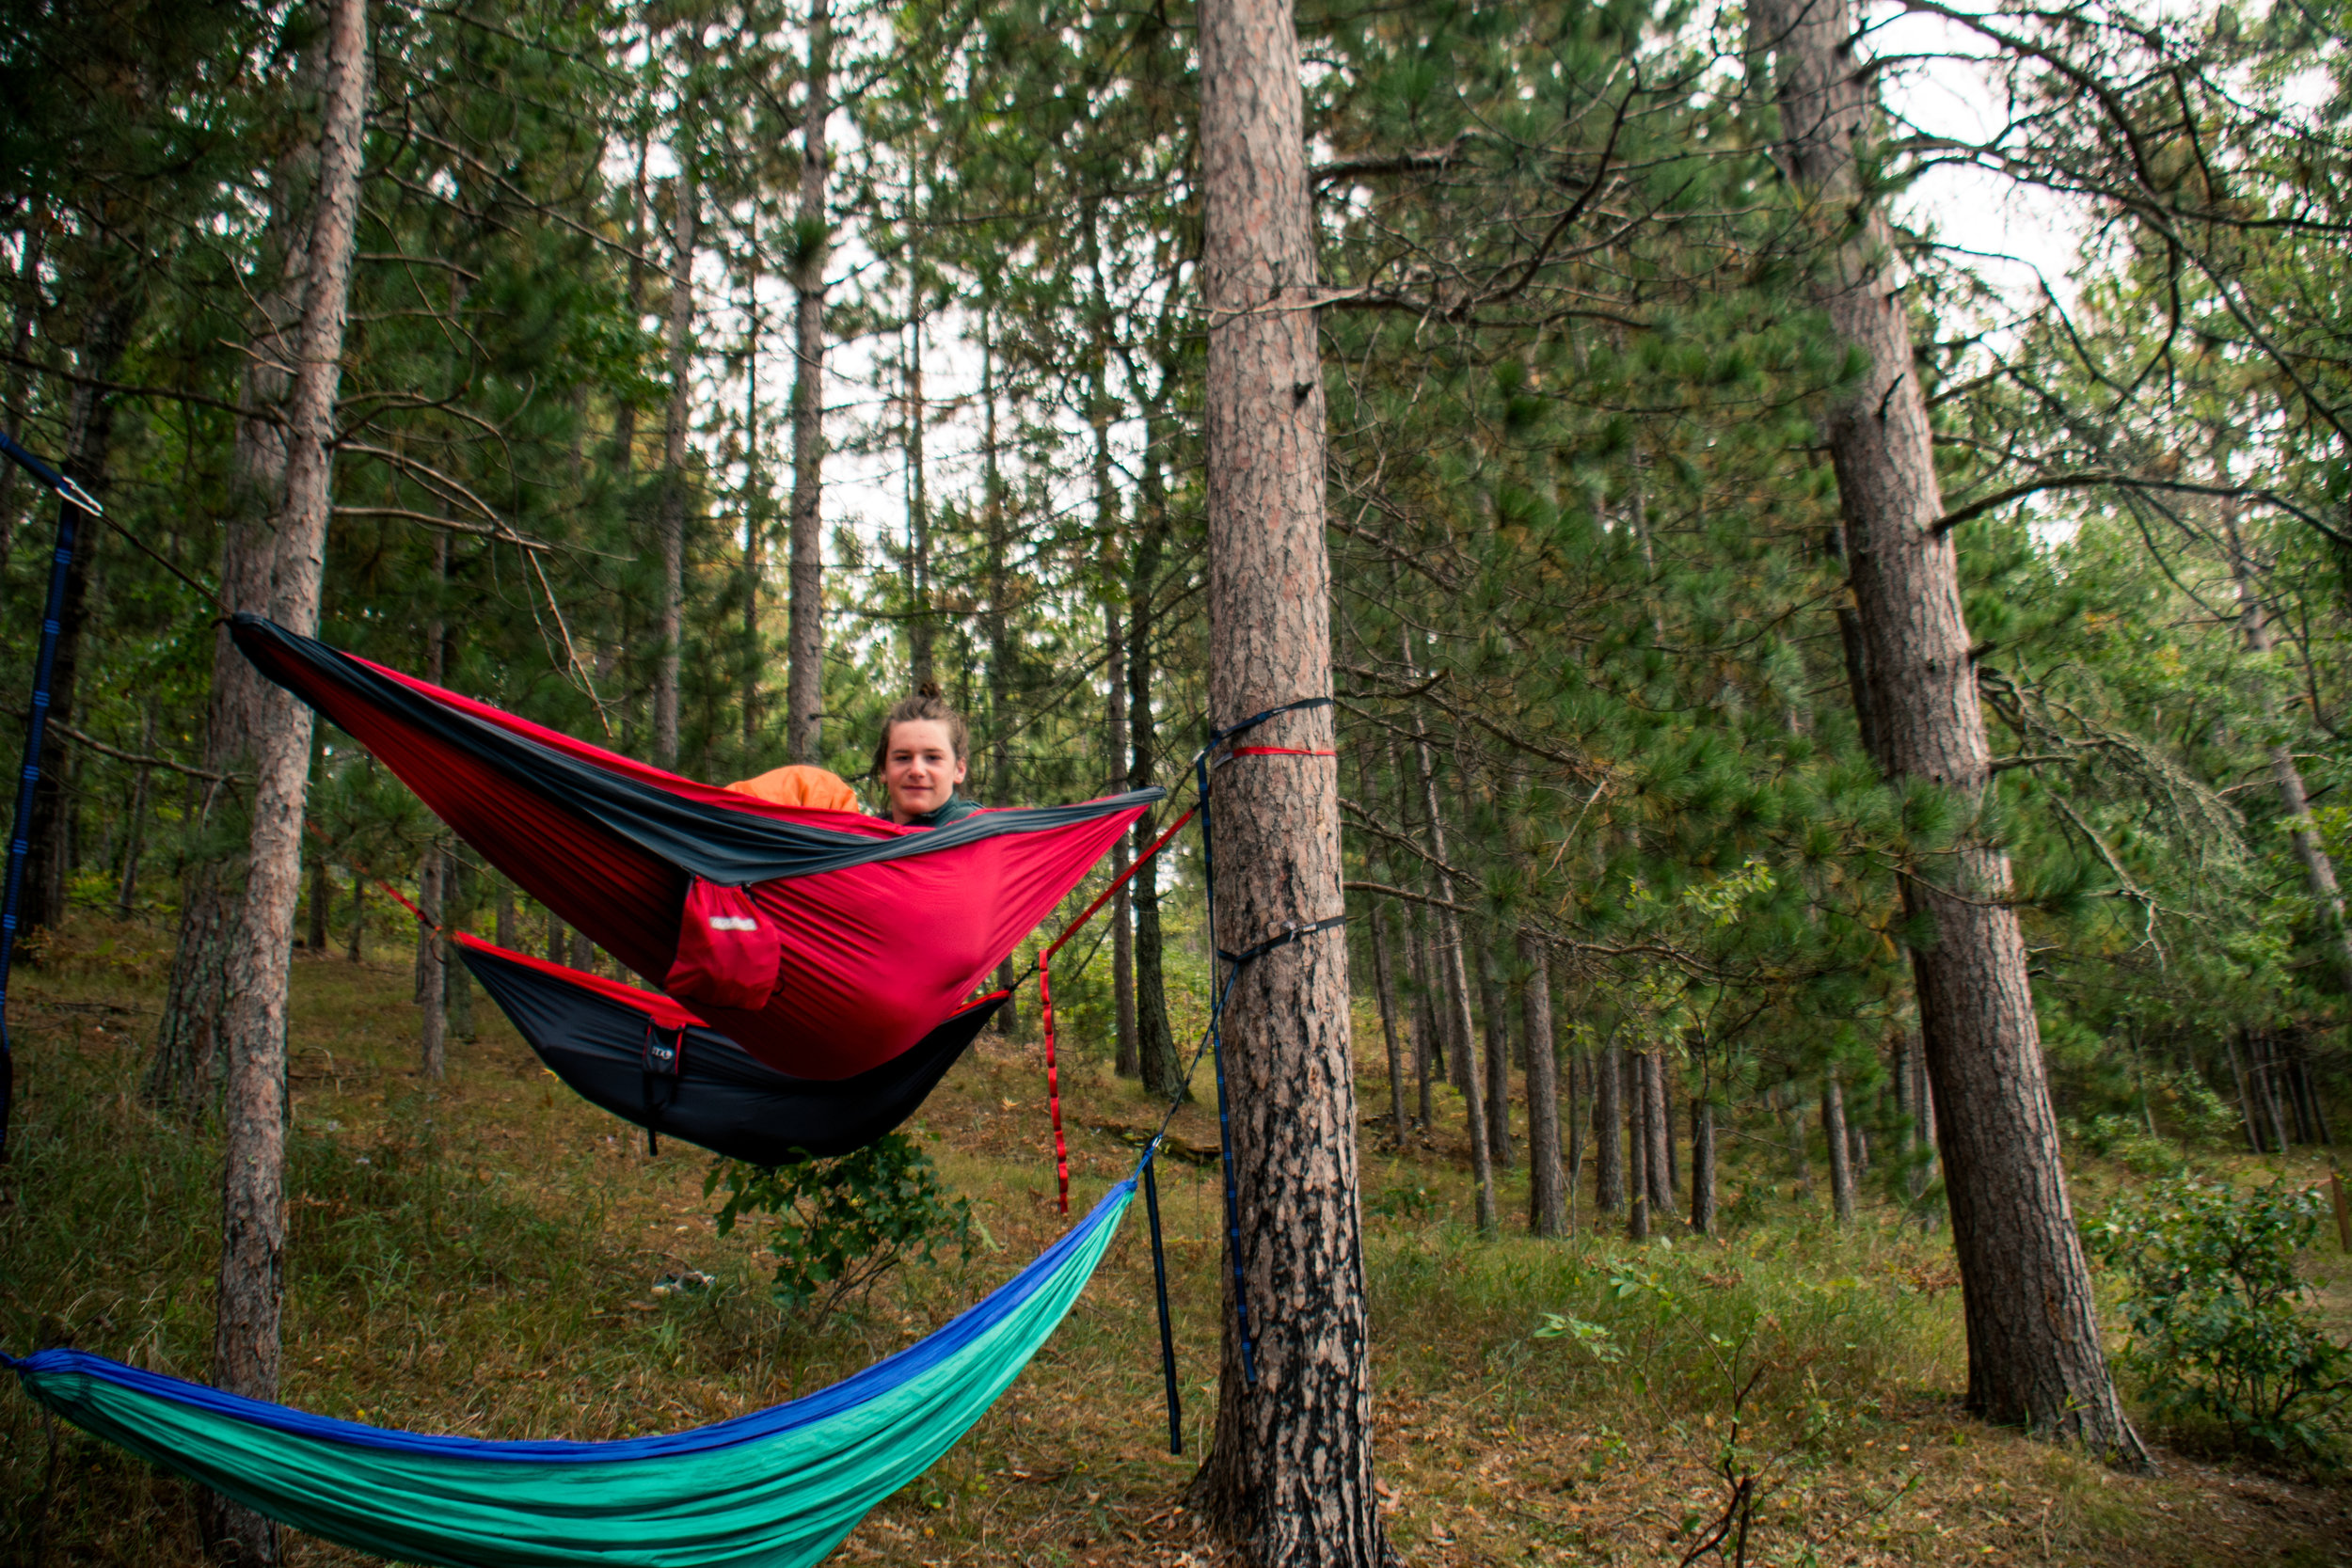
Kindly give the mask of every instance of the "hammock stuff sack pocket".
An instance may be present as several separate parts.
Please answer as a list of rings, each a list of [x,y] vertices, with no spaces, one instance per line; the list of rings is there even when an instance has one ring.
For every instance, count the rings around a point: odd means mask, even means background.
[[[753,1011],[765,1007],[778,986],[782,950],[780,934],[759,912],[744,888],[714,883],[697,876],[691,879],[681,915],[675,957],[664,979],[664,990],[674,997],[712,1006]]]

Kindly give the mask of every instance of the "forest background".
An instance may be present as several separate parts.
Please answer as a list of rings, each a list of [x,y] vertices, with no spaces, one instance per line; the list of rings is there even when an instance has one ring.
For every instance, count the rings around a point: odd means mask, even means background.
[[[1367,1139],[1461,1154],[1473,1229],[1738,1232],[1821,1162],[1826,1212],[1935,1226],[1944,1202],[1909,950],[1928,936],[1902,886],[1992,842],[2011,857],[2042,1047],[2069,1153],[2140,1161],[2330,1146],[2344,1090],[2352,952],[2333,865],[2352,843],[2343,723],[2352,515],[2346,16],[2324,8],[1955,11],[1918,0],[1864,17],[1879,79],[1972,83],[1971,124],[1915,123],[1884,94],[1863,170],[1892,212],[1915,351],[1994,755],[1981,801],[1884,776],[1824,411],[1857,377],[1806,290],[1829,243],[1796,205],[1757,24],[1739,10],[1633,4],[1300,8],[1330,440],[1327,513],[1352,973],[1366,1006]],[[374,7],[317,610],[326,640],[692,776],[723,780],[805,759],[862,779],[876,715],[928,681],[974,717],[973,796],[999,804],[1184,784],[1209,722],[1198,59],[1184,9],[943,4],[528,4]],[[6,426],[105,503],[73,566],[28,876],[24,962],[109,918],[168,932],[169,979],[123,1086],[164,1119],[215,1116],[258,768],[215,614],[240,602],[286,488],[327,101],[326,26],[310,8],[9,3],[0,39]],[[318,732],[296,937],[313,954],[413,942],[369,882],[397,882],[442,918],[589,966],[598,956],[458,848],[361,751]],[[1198,852],[1184,841],[1136,880],[1073,1015],[1119,1075],[1173,1094],[1200,951]],[[0,664],[26,682],[48,570],[44,493],[0,472]],[[1956,168],[2055,226],[2066,276],[2022,276],[1963,212],[1907,195]],[[421,1072],[477,1028],[464,974],[415,944]],[[1081,897],[1167,823],[1159,813]]]

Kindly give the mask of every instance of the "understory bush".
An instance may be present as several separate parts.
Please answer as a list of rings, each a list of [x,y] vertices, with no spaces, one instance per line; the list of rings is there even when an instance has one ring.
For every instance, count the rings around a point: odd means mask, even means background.
[[[913,1137],[896,1132],[847,1156],[766,1168],[723,1159],[712,1165],[704,1184],[707,1197],[723,1185],[729,1194],[715,1216],[719,1233],[725,1237],[746,1214],[771,1217],[768,1244],[775,1259],[774,1297],[785,1307],[820,1318],[851,1295],[866,1291],[893,1268],[912,1259],[931,1259],[943,1245],[968,1257],[973,1230],[969,1200],[946,1194],[932,1162]]]
[[[2122,1275],[2130,1337],[2120,1358],[2159,1418],[2180,1427],[2217,1426],[2239,1445],[2266,1454],[2331,1462],[2341,1457],[2347,1401],[2352,1395],[2352,1348],[2329,1339],[2307,1305],[2296,1256],[2312,1243],[2329,1204],[2317,1191],[2279,1182],[2243,1193],[2227,1180],[2185,1176],[2122,1194],[2086,1232],[2091,1255]]]

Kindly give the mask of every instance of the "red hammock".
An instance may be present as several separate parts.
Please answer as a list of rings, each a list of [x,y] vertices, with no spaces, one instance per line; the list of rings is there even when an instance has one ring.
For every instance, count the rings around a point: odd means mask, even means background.
[[[939,829],[916,830],[848,814],[779,806],[663,772],[297,635],[257,616],[236,616],[231,636],[258,668],[363,743],[481,856],[630,968],[690,1002],[695,1014],[760,1060],[801,1079],[848,1078],[899,1055],[946,1022],[1163,791],[1151,789],[1072,806],[983,811]],[[756,1005],[721,1006],[729,993]]]

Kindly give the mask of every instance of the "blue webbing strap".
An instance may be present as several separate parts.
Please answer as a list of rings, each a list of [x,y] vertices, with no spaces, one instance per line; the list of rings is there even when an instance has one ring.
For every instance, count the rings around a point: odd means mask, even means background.
[[[64,597],[81,515],[103,516],[101,505],[72,479],[39,459],[5,434],[0,432],[0,453],[19,464],[60,498],[57,531],[26,724],[24,754],[8,851],[4,895],[0,895],[0,1159],[6,1159],[8,1119],[12,1102],[13,1065],[6,1021],[6,993],[19,925],[24,876],[57,643],[60,638]]]

